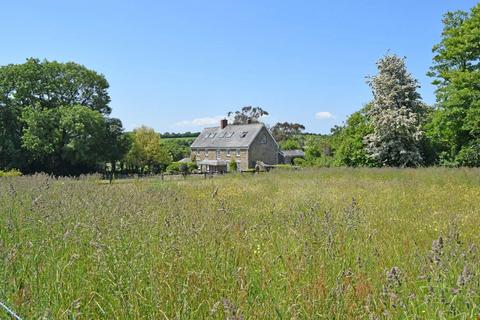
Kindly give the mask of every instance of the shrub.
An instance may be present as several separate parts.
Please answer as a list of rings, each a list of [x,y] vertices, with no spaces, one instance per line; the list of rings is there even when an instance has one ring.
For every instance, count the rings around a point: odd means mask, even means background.
[[[457,162],[459,166],[474,167],[479,167],[480,165],[480,143],[478,143],[478,144],[470,146],[466,146],[462,147],[462,148],[456,157],[456,162]]]
[[[297,166],[304,166],[306,162],[306,160],[302,158],[294,158],[293,160],[293,164]]]
[[[289,139],[284,141],[283,140],[280,144],[282,150],[292,150],[301,149],[301,147],[300,143],[296,140],[292,138]]]
[[[166,168],[166,172],[169,174],[178,174],[180,173],[185,174],[192,173],[195,169],[196,171],[197,167],[196,163],[190,162],[173,162]]]
[[[237,171],[238,170],[238,166],[237,162],[233,159],[232,159],[229,164],[230,171],[233,172]]]
[[[5,170],[7,171],[0,170],[0,177],[13,177],[20,176],[23,174],[17,169],[11,169],[9,170]]]

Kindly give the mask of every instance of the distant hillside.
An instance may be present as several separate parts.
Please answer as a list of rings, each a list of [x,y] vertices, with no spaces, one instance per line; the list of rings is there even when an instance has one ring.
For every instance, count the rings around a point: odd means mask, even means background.
[[[200,134],[200,132],[193,132],[177,133],[173,133],[168,132],[161,134],[162,139],[163,138],[195,138],[199,136]]]

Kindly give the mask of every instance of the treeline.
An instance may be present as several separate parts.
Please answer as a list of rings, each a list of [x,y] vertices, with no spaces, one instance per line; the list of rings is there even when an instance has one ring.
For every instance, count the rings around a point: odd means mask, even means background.
[[[190,139],[174,139],[162,141],[159,134],[148,128],[142,127],[125,134],[121,120],[111,117],[110,98],[107,91],[109,85],[104,76],[75,63],[63,63],[34,59],[28,59],[24,64],[0,66],[0,169],[8,170],[17,169],[24,173],[45,172],[57,175],[78,175],[84,173],[112,171],[134,173],[157,172],[164,170],[171,163],[189,155]],[[197,133],[166,134],[170,137],[194,137]]]
[[[418,92],[419,84],[406,70],[405,59],[394,55],[387,55],[377,62],[378,74],[367,81],[373,93],[372,101],[350,116],[344,125],[333,127],[331,135],[319,136],[305,135],[299,130],[279,139],[281,146],[285,149],[305,149],[305,159],[296,159],[297,164],[307,166],[390,166],[411,167],[437,165],[450,166],[480,166],[480,3],[468,12],[459,11],[446,13],[443,20],[444,26],[441,42],[433,47],[434,57],[429,73],[437,87],[436,92],[437,102],[435,106],[428,106],[423,103]],[[282,124],[272,127],[273,133],[282,128]]]
[[[121,158],[128,148],[128,144],[123,133],[122,122],[118,119],[109,117],[111,110],[109,106],[110,98],[107,91],[109,86],[104,76],[75,63],[61,63],[28,59],[25,64],[0,66],[0,169],[16,168],[25,173],[41,171],[64,175],[76,174],[97,171],[100,163],[113,162]]]
[[[184,133],[174,133],[166,132],[161,134],[161,137],[164,138],[195,138],[199,136],[200,134],[200,132],[192,132],[188,131]]]
[[[330,135],[304,134],[304,125],[284,122],[269,128],[283,149],[305,149],[305,159],[297,159],[296,164],[307,166],[390,166],[411,167],[435,165],[454,166],[480,166],[480,31],[480,3],[469,12],[458,11],[447,13],[443,18],[444,26],[441,42],[433,47],[434,57],[429,73],[436,87],[436,106],[425,106],[418,92],[419,84],[406,69],[405,59],[394,55],[388,55],[377,61],[378,73],[367,81],[373,93],[373,100],[350,116],[343,125],[334,127]],[[121,121],[110,116],[108,83],[104,76],[73,62],[65,63],[28,59],[25,63],[0,67],[0,170],[17,169],[24,173],[45,172],[60,175],[74,175],[93,172],[154,173],[181,168],[178,161],[190,155],[189,145],[199,133],[166,133],[162,135],[147,127],[141,127],[125,134]],[[269,113],[259,107],[248,106],[228,114],[236,124],[259,121]],[[191,164],[182,167],[193,168]]]

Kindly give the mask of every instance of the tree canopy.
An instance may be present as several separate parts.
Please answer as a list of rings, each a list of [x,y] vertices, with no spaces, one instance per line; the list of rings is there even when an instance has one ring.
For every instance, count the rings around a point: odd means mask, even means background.
[[[433,84],[437,86],[436,94],[437,98],[437,107],[433,115],[427,133],[432,140],[437,149],[441,163],[458,165],[475,166],[480,166],[478,152],[480,148],[480,32],[480,4],[477,4],[470,12],[456,11],[445,14],[443,19],[444,27],[440,43],[432,47],[435,55],[433,59],[434,63],[430,70],[429,75],[434,78]]]
[[[163,171],[172,161],[172,157],[165,148],[162,148],[160,134],[156,133],[153,129],[145,126],[135,129],[132,134],[132,144],[131,148],[126,156],[126,161],[128,166],[136,168],[139,171],[143,173],[147,172],[152,173],[157,173]]]
[[[0,66],[0,167],[9,168],[15,167],[25,172],[44,171],[57,174],[75,174],[94,171],[99,164],[108,160],[118,159],[125,145],[120,147],[123,128],[119,119],[107,118],[111,111],[109,106],[110,98],[107,91],[109,86],[104,76],[73,62],[64,63],[28,59],[24,64]]]
[[[270,130],[276,141],[280,143],[281,142],[287,140],[293,136],[301,134],[305,129],[305,126],[301,124],[297,123],[281,122],[279,122],[272,126]]]
[[[260,121],[260,118],[269,114],[268,112],[264,110],[260,107],[245,106],[241,110],[232,112],[228,112],[228,117],[233,117],[233,124],[238,124],[255,123]]]

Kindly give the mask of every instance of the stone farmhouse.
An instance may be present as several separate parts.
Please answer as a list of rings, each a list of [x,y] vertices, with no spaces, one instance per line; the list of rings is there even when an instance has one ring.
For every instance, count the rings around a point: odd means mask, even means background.
[[[201,172],[228,172],[230,163],[233,159],[237,164],[237,170],[242,171],[255,168],[257,161],[262,162],[267,165],[274,165],[278,164],[279,146],[264,124],[260,123],[236,124],[228,124],[228,120],[222,119],[219,127],[205,128],[196,139],[191,146],[191,158],[195,160]]]

